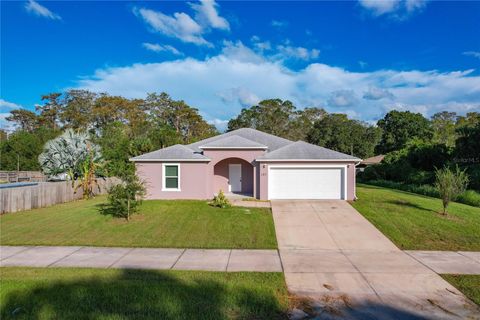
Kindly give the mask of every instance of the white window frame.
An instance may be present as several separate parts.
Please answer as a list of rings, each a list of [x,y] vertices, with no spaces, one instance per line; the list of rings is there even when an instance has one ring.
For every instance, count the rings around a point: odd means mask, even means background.
[[[169,192],[171,191],[176,192],[181,191],[180,185],[181,179],[180,163],[162,163],[162,191],[166,191]],[[166,166],[177,166],[178,170],[177,169],[178,175],[177,173],[178,184],[178,188],[167,188],[166,185]]]
[[[268,173],[267,181],[270,182],[270,169],[273,168],[312,168],[337,168],[342,169],[343,189],[343,193],[340,200],[345,200],[349,197],[347,196],[348,188],[347,184],[348,182],[348,164],[275,164],[273,165],[268,165],[267,171]],[[268,200],[271,200],[270,192],[270,188],[268,184],[267,189],[267,196]]]

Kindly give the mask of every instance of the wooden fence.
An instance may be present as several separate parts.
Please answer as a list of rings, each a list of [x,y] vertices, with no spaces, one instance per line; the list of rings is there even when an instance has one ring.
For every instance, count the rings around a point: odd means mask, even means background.
[[[20,182],[43,182],[47,181],[47,176],[46,176],[39,171],[0,171],[0,181],[11,182],[9,183]]]
[[[36,185],[10,188],[0,188],[0,214],[9,213],[32,209],[36,208],[47,207],[52,205],[81,199],[83,195],[81,187],[75,193],[71,181],[64,181],[60,182],[41,182]],[[105,194],[111,186],[117,184],[120,180],[116,178],[106,178],[105,180],[101,179],[98,180],[98,188],[95,188],[95,194]]]

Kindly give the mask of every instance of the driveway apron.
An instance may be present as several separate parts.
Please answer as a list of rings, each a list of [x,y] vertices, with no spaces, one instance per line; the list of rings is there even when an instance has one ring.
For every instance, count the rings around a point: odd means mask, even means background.
[[[288,288],[291,293],[307,298],[312,305],[314,312],[319,318],[336,319],[480,319],[480,309],[460,292],[429,268],[398,248],[369,222],[345,201],[329,200],[307,201],[273,200],[272,208],[279,250]]]

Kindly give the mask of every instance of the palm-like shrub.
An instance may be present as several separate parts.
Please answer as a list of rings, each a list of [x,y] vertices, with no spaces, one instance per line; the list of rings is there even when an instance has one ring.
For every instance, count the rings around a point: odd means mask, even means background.
[[[100,172],[103,163],[99,146],[92,143],[87,132],[76,132],[72,129],[68,129],[60,136],[46,143],[43,150],[38,159],[44,173],[50,176],[54,176],[66,174],[72,182],[73,187],[77,179],[79,182],[75,188],[75,190],[82,188],[84,197],[89,198],[94,195],[93,189],[96,184],[96,177]]]
[[[108,199],[108,206],[104,208],[104,212],[118,217],[122,217],[129,221],[132,214],[137,213],[140,205],[145,195],[145,187],[143,182],[134,174],[124,177],[123,182],[114,186],[109,190]]]
[[[210,203],[212,206],[222,208],[227,208],[231,207],[231,204],[224,194],[222,190],[220,190],[218,194],[219,195],[214,196],[213,200]]]

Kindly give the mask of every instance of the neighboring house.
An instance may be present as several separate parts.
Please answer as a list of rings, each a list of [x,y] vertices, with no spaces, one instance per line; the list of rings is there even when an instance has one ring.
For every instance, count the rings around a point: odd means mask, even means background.
[[[385,156],[383,155],[378,155],[362,160],[357,166],[357,173],[359,172],[363,172],[367,166],[375,165],[380,164],[383,160]]]
[[[353,200],[355,196],[355,166],[362,160],[355,157],[301,141],[295,142],[256,130],[248,128],[243,128],[187,145],[178,144],[129,159],[135,163],[139,177],[147,183],[147,199],[209,199],[221,189],[226,193],[236,193],[252,196],[258,199],[340,199]]]

